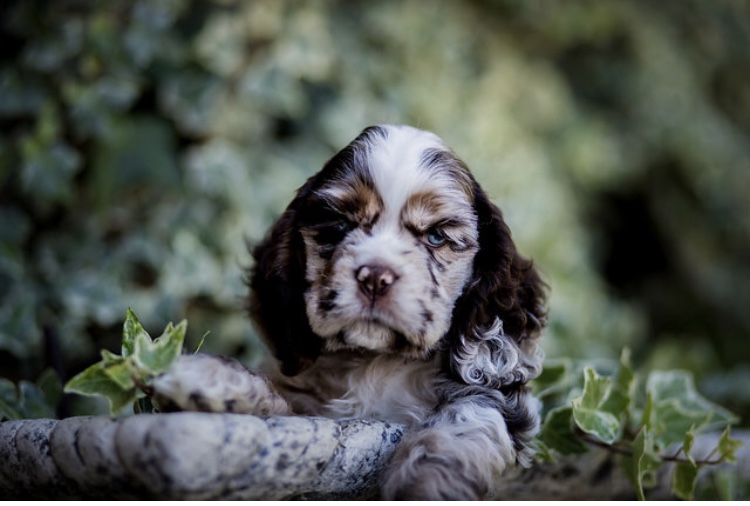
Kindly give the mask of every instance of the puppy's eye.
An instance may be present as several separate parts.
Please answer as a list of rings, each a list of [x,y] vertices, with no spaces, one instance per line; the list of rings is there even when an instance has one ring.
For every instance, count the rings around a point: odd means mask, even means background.
[[[335,244],[341,241],[355,226],[350,221],[343,219],[333,221],[324,223],[314,227],[316,232],[315,239],[319,244]]]
[[[432,228],[426,232],[425,239],[427,244],[435,248],[438,248],[446,244],[447,240],[442,231],[438,228]]]
[[[351,223],[345,220],[342,220],[335,222],[328,226],[333,230],[338,233],[344,234],[349,231],[352,227]]]

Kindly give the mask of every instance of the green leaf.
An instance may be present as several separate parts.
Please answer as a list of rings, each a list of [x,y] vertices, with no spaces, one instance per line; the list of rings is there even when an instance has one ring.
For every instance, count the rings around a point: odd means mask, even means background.
[[[677,463],[674,471],[671,490],[676,496],[684,500],[692,500],[698,473],[698,468],[694,462],[684,462],[682,461]]]
[[[687,460],[683,461],[677,463],[672,478],[672,492],[677,496],[684,500],[692,500],[699,468],[691,454],[695,438],[695,433],[690,429],[685,435],[681,451],[685,456]]]
[[[730,438],[730,428],[728,425],[721,435],[718,444],[718,450],[720,459],[725,461],[732,462],[736,461],[735,452],[745,444],[741,441]]]
[[[52,406],[48,403],[43,392],[33,383],[23,380],[18,383],[19,397],[19,405],[22,416],[26,419],[55,418],[55,411]]]
[[[696,464],[692,456],[692,448],[695,441],[695,434],[692,429],[686,433],[685,436],[682,447],[682,451],[685,456],[690,463]]]
[[[126,358],[134,353],[135,344],[134,346],[136,336],[140,334],[144,334],[151,339],[147,332],[143,328],[134,312],[131,308],[128,308],[126,315],[126,319],[123,326],[122,347],[121,355]]]
[[[656,479],[656,472],[661,465],[661,460],[654,450],[654,442],[652,437],[645,429],[641,429],[633,442],[632,449],[633,454],[631,458],[625,459],[626,463],[626,470],[631,478],[636,487],[637,496],[639,500],[645,500],[644,488],[655,485]]]
[[[620,439],[622,431],[620,422],[615,416],[610,413],[593,409],[579,408],[574,402],[573,409],[573,416],[576,423],[580,429],[587,433],[595,436],[604,443],[613,444]]]
[[[0,399],[0,422],[4,420],[17,420],[23,418],[21,414],[13,407],[12,403],[7,402],[5,399]]]
[[[688,411],[685,407],[677,398],[669,401],[664,401],[655,404],[653,425],[652,429],[655,436],[655,441],[658,448],[662,449],[676,443],[682,442],[687,432],[694,428],[706,427],[712,416],[711,412],[699,411]]]
[[[66,385],[64,391],[70,393],[76,393],[87,396],[102,396],[107,398],[110,404],[110,413],[114,415],[136,399],[136,389],[125,390],[106,373],[106,366],[103,362],[99,362],[86,369],[69,381]]]
[[[614,382],[607,397],[601,406],[601,409],[619,417],[621,415],[627,412],[632,402],[635,386],[635,375],[630,363],[630,349],[624,348],[621,354],[620,365]]]
[[[199,351],[202,347],[206,338],[210,333],[210,330],[204,333],[195,349],[193,353],[195,354],[199,352]]]
[[[47,403],[51,406],[57,406],[62,398],[62,386],[60,378],[54,370],[50,369],[46,369],[37,380],[36,384],[43,393]]]
[[[111,353],[106,350],[102,350],[103,361],[102,361],[104,373],[123,390],[129,390],[135,388],[135,383],[133,378],[139,374],[131,359],[118,356]]]
[[[9,380],[0,378],[0,422],[4,419],[15,420],[23,418],[18,403],[18,393],[15,385]]]
[[[591,367],[584,368],[584,389],[581,397],[579,398],[578,403],[581,408],[591,409],[595,409],[599,408],[607,396],[612,382],[609,378],[601,376]]]
[[[165,330],[163,334],[153,341],[152,341],[142,334],[137,335],[135,341],[133,360],[137,368],[142,372],[146,372],[151,375],[156,375],[165,372],[177,358],[181,353],[187,326],[187,321],[183,321],[175,327],[170,323]]]
[[[692,375],[685,371],[676,370],[672,371],[655,371],[650,374],[647,382],[646,389],[652,403],[645,421],[655,437],[655,442],[659,448],[665,448],[672,444],[682,442],[686,433],[693,428],[697,431],[713,429],[726,426],[737,421],[737,417],[727,410],[706,399],[699,394],[695,387]]]
[[[585,453],[588,449],[579,439],[574,432],[573,427],[572,415],[573,409],[569,407],[559,407],[551,410],[547,415],[538,438],[546,447],[563,455]]]
[[[568,385],[571,379],[571,365],[569,360],[561,360],[557,361],[546,361],[540,375],[531,382],[531,386],[536,397],[543,398],[555,393],[563,391]]]
[[[572,400],[573,418],[581,430],[596,437],[607,444],[612,444],[622,437],[622,425],[620,417],[603,409],[610,397],[612,389],[612,383],[610,378],[598,375],[592,368],[588,367],[584,369],[584,388],[581,396]],[[617,402],[622,405],[622,400]]]
[[[654,404],[653,397],[648,391],[646,394],[646,403],[644,406],[641,418],[641,425],[649,430],[654,430]]]

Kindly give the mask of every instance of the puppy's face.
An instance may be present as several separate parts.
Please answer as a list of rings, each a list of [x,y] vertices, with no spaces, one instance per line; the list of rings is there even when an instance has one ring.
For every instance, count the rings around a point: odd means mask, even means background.
[[[466,168],[434,134],[407,127],[371,127],[334,157],[314,179],[308,197],[302,202],[297,214],[305,250],[305,274],[307,286],[304,297],[307,316],[313,332],[323,338],[326,349],[356,348],[421,357],[434,347],[449,329],[454,305],[472,274],[472,263],[478,247],[477,217],[474,208],[473,181]]]

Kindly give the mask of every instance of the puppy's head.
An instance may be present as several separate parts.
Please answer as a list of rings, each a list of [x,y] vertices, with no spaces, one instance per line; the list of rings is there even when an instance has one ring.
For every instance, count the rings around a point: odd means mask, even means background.
[[[462,162],[433,134],[405,126],[369,127],[328,162],[319,173],[309,179],[275,225],[267,239],[254,250],[255,266],[251,279],[251,311],[287,374],[299,372],[324,350],[357,349],[424,359],[437,348],[451,349],[452,367],[461,377],[477,373],[463,370],[482,349],[470,346],[489,332],[512,335],[515,348],[541,328],[542,308],[541,284],[531,264],[518,255],[498,209],[492,205]]]

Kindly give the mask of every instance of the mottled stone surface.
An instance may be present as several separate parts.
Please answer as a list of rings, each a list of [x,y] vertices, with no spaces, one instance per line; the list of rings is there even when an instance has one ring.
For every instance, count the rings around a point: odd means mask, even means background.
[[[375,421],[283,416],[260,418],[249,415],[184,412],[172,414],[140,415],[117,419],[106,417],[79,417],[62,420],[25,420],[0,423],[0,499],[241,499],[360,499],[377,497],[379,479],[384,468],[403,435],[404,426]],[[620,471],[616,456],[603,450],[593,450],[587,454],[549,464],[540,464],[505,476],[498,499],[547,499],[581,500],[592,499],[635,499],[634,490]],[[750,474],[750,447],[745,446],[738,453],[737,473],[745,480]],[[696,456],[705,456],[715,444],[718,434],[698,437],[695,448]],[[649,495],[653,498],[669,498],[669,477],[664,473],[660,487]],[[736,437],[750,444],[750,432],[736,431]]]
[[[403,434],[403,426],[373,421],[344,421],[307,417],[274,417],[263,419],[248,415],[185,412],[169,414],[132,416],[120,419],[104,417],[79,417],[62,420],[30,420],[0,423],[0,496],[9,499],[225,499],[362,498],[376,495],[380,473]]]

